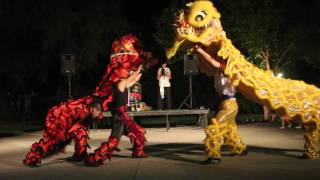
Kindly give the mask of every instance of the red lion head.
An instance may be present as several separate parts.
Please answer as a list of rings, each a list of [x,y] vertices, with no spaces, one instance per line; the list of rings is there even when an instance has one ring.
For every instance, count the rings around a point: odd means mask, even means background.
[[[151,60],[152,56],[150,52],[143,51],[143,45],[139,39],[133,34],[130,34],[123,36],[119,39],[114,40],[112,44],[112,49],[110,57],[110,64],[107,65],[106,73],[103,78],[103,79],[96,88],[96,89],[93,95],[100,97],[104,99],[103,104],[103,109],[107,111],[107,104],[112,101],[112,85],[120,80],[120,79],[128,77],[130,72],[136,70],[139,66],[143,64],[147,67],[148,63],[146,61],[155,62]]]
[[[140,56],[143,52],[142,48],[142,44],[140,40],[134,35],[133,34],[129,34],[124,36],[119,39],[115,40],[112,44],[112,50],[110,58],[110,68],[114,69],[114,73],[113,77],[116,81],[120,78],[124,78],[128,77],[129,73],[129,71],[135,70],[141,65],[143,60]]]

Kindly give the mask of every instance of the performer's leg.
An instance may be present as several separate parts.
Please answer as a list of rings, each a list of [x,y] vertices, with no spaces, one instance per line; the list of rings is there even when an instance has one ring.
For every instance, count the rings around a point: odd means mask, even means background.
[[[285,120],[280,118],[281,124],[280,129],[285,129]]]
[[[130,139],[133,144],[133,148],[132,157],[136,158],[147,157],[147,156],[144,151],[144,150],[146,139],[144,135],[146,132],[144,128],[140,126],[131,119],[127,112],[122,112],[121,115],[121,119],[122,119],[124,123],[126,128],[126,132],[125,135],[130,138]]]
[[[100,165],[107,159],[111,160],[111,155],[114,150],[117,150],[117,145],[119,144],[119,140],[117,138],[110,136],[107,142],[102,143],[101,146],[92,153],[87,156],[86,161],[85,163],[90,166],[96,166]]]
[[[228,131],[225,137],[225,144],[228,144],[231,151],[231,155],[247,155],[246,146],[242,140],[237,130],[237,127],[235,122],[230,122],[228,126]]]
[[[210,160],[211,159],[216,159],[220,160],[221,158],[221,146],[224,144],[224,140],[229,139],[229,135],[232,135],[226,133],[230,132],[229,125],[230,122],[234,122],[236,115],[237,115],[238,107],[236,102],[235,99],[230,99],[228,100],[224,100],[220,106],[220,109],[218,113],[215,118],[212,119],[212,124],[208,126],[206,130],[206,134],[207,136],[204,142],[205,144],[205,149],[206,153]],[[235,149],[241,147],[241,143],[239,144],[235,144]],[[242,148],[239,149],[243,149],[242,151],[246,150]]]
[[[270,116],[271,114],[269,108],[267,106],[263,106],[263,118],[264,122],[266,122],[270,121]]]
[[[318,124],[314,122],[308,122],[310,123],[305,123],[303,124],[304,134],[305,132],[304,137],[306,142],[305,143],[304,150],[305,148],[304,156],[305,158],[314,159],[319,159],[320,157],[319,149],[320,151],[319,138],[320,134],[319,127],[319,122]]]
[[[205,147],[205,151],[207,155],[209,158],[213,158],[220,159],[221,157],[221,147],[223,144],[223,138],[227,131],[227,123],[228,119],[226,115],[230,114],[227,107],[226,106],[226,101],[224,101],[219,105],[219,110],[216,116],[216,117],[211,119],[211,123],[205,131],[206,133],[206,138],[204,142]]]
[[[132,157],[135,158],[147,157],[147,156],[144,151],[145,144],[145,140],[146,141],[144,136],[145,132],[144,128],[135,123],[135,128],[137,129],[126,134],[131,140],[133,144],[133,148]]]
[[[71,135],[70,136],[74,138],[75,146],[75,151],[73,155],[69,160],[72,161],[79,162],[85,160],[85,159],[87,155],[88,141],[89,137],[88,136],[88,124],[79,122],[72,126],[72,128],[67,132]]]
[[[232,155],[238,155],[243,154],[243,155],[247,154],[246,147],[246,146],[242,140],[238,132],[235,120],[238,113],[238,105],[236,100],[234,99],[230,100],[228,100],[228,111],[229,109],[228,122],[227,131],[224,137],[224,140],[225,144],[229,145],[230,150]]]
[[[207,154],[208,158],[221,159],[221,147],[223,143],[223,134],[225,133],[227,126],[227,124],[225,123],[219,123],[217,119],[215,118],[214,117],[211,121],[213,122],[209,125],[205,131],[207,137],[206,138],[204,141],[205,149],[205,153]],[[219,111],[218,115],[220,113]]]
[[[287,121],[288,127],[289,128],[291,128],[292,125],[289,119],[285,119],[286,123]]]
[[[30,166],[39,166],[41,163],[41,159],[45,157],[49,154],[51,154],[50,151],[52,151],[54,145],[58,143],[58,139],[57,138],[49,137],[48,133],[45,131],[44,130],[43,138],[40,139],[39,142],[32,144],[31,150],[28,152],[24,160],[23,161],[24,164]]]
[[[112,123],[112,129],[111,134],[107,142],[102,143],[100,147],[94,151],[94,153],[89,154],[86,160],[86,164],[90,166],[96,166],[101,165],[108,157],[110,160],[113,151],[118,151],[117,145],[119,144],[121,136],[123,135],[124,131],[124,124],[121,120],[119,115],[115,114],[113,114]]]
[[[112,120],[112,128],[110,136],[116,138],[120,141],[122,135],[124,135],[125,129],[125,125],[123,121],[121,120],[121,116],[117,114],[114,114]]]
[[[171,87],[165,87],[165,91],[166,103],[166,109],[171,109],[172,107],[171,91]]]
[[[158,102],[157,100],[158,109],[163,109],[163,103],[164,99],[162,99],[159,88],[158,90]]]

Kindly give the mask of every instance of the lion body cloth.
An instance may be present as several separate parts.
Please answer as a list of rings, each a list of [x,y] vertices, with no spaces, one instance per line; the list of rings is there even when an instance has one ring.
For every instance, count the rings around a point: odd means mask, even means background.
[[[232,43],[227,37],[221,25],[220,18],[220,14],[211,2],[206,0],[199,0],[187,4],[187,10],[183,10],[179,11],[175,24],[176,30],[176,36],[175,41],[172,47],[166,51],[168,59],[175,55],[178,49],[187,41],[190,43],[200,43],[205,46],[205,51],[212,56],[217,57],[226,62],[226,66],[223,73],[228,77],[239,92],[252,101],[268,107],[275,110],[278,117],[285,117],[291,120],[295,119],[300,120],[303,126],[305,140],[304,151],[304,157],[312,159],[319,159],[320,155],[319,151],[320,145],[320,91],[316,86],[307,84],[302,81],[288,79],[275,77],[268,71],[263,70],[250,63]],[[208,74],[212,74],[212,70],[202,64],[201,68]],[[211,146],[212,152],[216,150],[214,143]],[[215,119],[212,119],[212,123],[215,124]],[[211,143],[207,141],[208,137],[204,143]],[[208,132],[207,128],[207,135],[211,136]]]

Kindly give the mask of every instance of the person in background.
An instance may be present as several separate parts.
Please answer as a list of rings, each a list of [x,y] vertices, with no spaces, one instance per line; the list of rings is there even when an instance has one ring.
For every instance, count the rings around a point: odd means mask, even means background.
[[[263,106],[263,122],[269,122],[271,123],[275,120],[276,116],[275,111],[271,109],[266,106]]]
[[[167,68],[167,63],[163,63],[161,67],[158,69],[157,74],[157,79],[159,82],[158,101],[158,107],[159,109],[163,109],[165,103],[165,108],[167,109],[171,109],[172,105],[171,96],[171,85],[170,81],[172,78],[171,72],[169,68],[168,66]]]

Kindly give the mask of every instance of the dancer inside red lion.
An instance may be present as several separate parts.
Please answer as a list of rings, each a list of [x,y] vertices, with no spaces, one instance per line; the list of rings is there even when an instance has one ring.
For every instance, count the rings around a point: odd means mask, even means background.
[[[86,164],[90,166],[96,166],[102,164],[107,158],[111,158],[112,152],[117,149],[121,136],[125,135],[129,137],[133,143],[133,150],[132,157],[145,157],[144,146],[146,140],[144,135],[145,131],[142,127],[135,123],[129,116],[127,112],[128,92],[128,88],[130,87],[140,79],[141,75],[142,64],[148,66],[157,61],[151,61],[152,55],[148,52],[143,52],[141,42],[133,35],[127,35],[118,40],[114,41],[112,48],[112,53],[110,59],[110,63],[107,68],[107,72],[100,84],[96,89],[95,96],[104,97],[104,110],[109,109],[108,105],[111,105],[110,109],[112,113],[112,131],[108,141],[101,144],[102,145],[86,158]],[[135,72],[131,75],[129,75],[131,70]],[[146,61],[150,61],[147,64]]]
[[[118,144],[122,133],[130,138],[133,143],[133,157],[144,157],[145,130],[133,121],[126,112],[127,92],[127,88],[131,86],[141,78],[141,63],[146,67],[150,67],[158,61],[152,59],[151,53],[143,51],[141,42],[134,35],[130,34],[122,37],[120,40],[115,40],[112,45],[112,53],[110,57],[110,63],[107,67],[106,73],[102,80],[96,88],[93,94],[76,100],[70,100],[50,109],[46,117],[46,121],[43,136],[39,142],[34,143],[23,161],[27,166],[37,166],[41,164],[41,159],[61,150],[74,139],[75,143],[75,152],[70,160],[75,161],[81,161],[85,159],[88,165],[94,165],[101,164],[106,158],[110,158],[112,152]],[[88,125],[88,118],[92,118],[103,119],[102,111],[109,110],[109,103],[112,103],[111,109],[113,117],[113,124],[112,133],[108,142],[102,144],[94,153],[87,157]],[[136,72],[129,76],[129,71],[136,71]]]
[[[102,164],[105,159],[110,158],[113,151],[116,150],[122,135],[129,137],[133,144],[133,148],[132,157],[146,157],[144,151],[144,147],[146,139],[144,135],[146,133],[144,129],[133,121],[129,116],[127,112],[128,94],[128,89],[136,83],[140,79],[141,75],[141,65],[140,68],[127,78],[123,78],[117,83],[113,87],[113,100],[111,104],[110,108],[112,115],[112,130],[108,142],[102,143],[100,147],[94,151],[94,153],[88,155],[86,162],[87,165],[92,166],[97,166]]]
[[[43,137],[37,142],[32,145],[31,150],[27,153],[26,157],[23,161],[24,164],[33,167],[41,165],[41,159],[59,151],[63,151],[65,146],[70,143],[73,138],[75,145],[75,151],[73,155],[69,160],[76,161],[82,161],[87,155],[87,148],[89,119],[92,118],[103,119],[102,110],[102,105],[98,101],[94,102],[91,96],[86,97],[77,99],[78,100],[69,100],[51,108],[47,114],[45,121],[45,128],[43,132]]]

